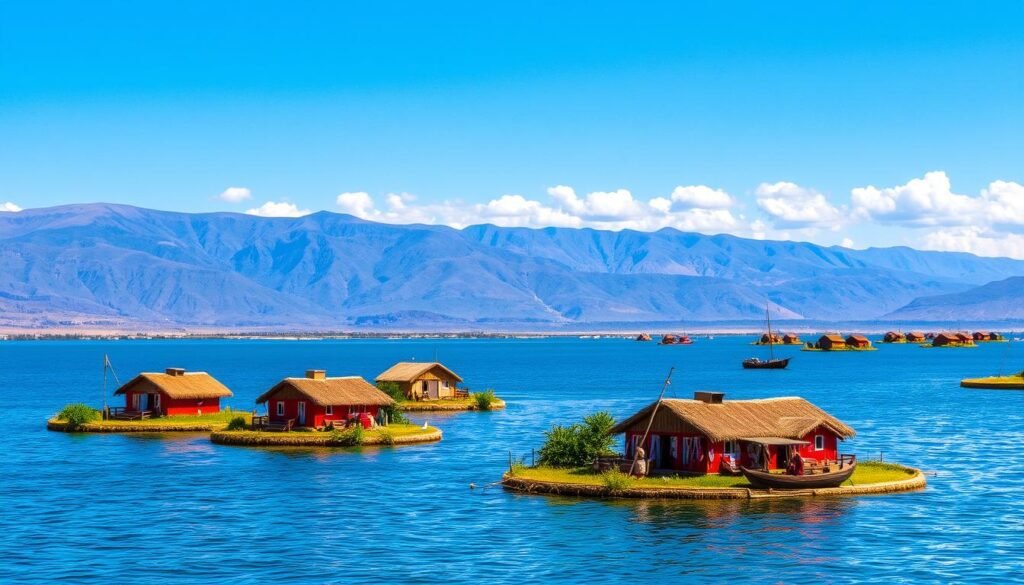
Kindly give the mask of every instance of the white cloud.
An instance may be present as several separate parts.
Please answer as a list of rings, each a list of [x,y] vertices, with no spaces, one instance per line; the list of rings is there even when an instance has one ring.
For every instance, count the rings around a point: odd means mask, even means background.
[[[366,192],[343,192],[336,197],[336,204],[343,213],[347,213],[360,218],[367,219],[371,219],[375,211],[373,198]]]
[[[852,249],[854,246],[854,241],[851,239],[847,237],[842,239],[840,245],[841,247],[848,248]]]
[[[944,171],[934,171],[925,174],[924,178],[916,178],[903,185],[880,189],[873,186],[855,188],[850,192],[855,217],[891,224],[911,226],[943,226],[970,225],[980,208],[980,199],[952,193],[950,180]]]
[[[671,195],[671,201],[684,208],[725,209],[733,206],[735,202],[729,194],[720,189],[715,189],[702,185],[694,186],[676,186]]]
[[[0,212],[18,212],[23,211],[21,207],[12,202],[9,201],[7,202],[0,203]]]
[[[229,187],[220,194],[218,196],[219,199],[231,203],[239,203],[245,200],[251,199],[251,193],[250,189],[243,187]]]
[[[785,228],[828,227],[836,230],[841,225],[842,211],[828,202],[824,195],[812,189],[802,187],[792,182],[777,182],[772,184],[762,182],[755,191],[758,207],[770,216],[774,225]]]
[[[992,225],[1017,231],[1024,227],[1024,186],[1017,183],[998,180],[989,184],[988,188],[982,191],[981,198],[983,207],[984,219]]]
[[[293,203],[283,201],[279,202],[268,201],[258,208],[249,209],[244,213],[264,217],[300,217],[312,213],[307,209],[300,209]]]
[[[955,227],[928,233],[923,240],[923,248],[933,250],[944,251],[967,252],[982,256],[999,257],[1006,257],[1024,259],[1024,235],[1013,233],[1005,234],[979,227]]]

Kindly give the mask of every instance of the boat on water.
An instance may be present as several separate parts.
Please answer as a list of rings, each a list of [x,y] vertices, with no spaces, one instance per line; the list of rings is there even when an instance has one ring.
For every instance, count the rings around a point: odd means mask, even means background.
[[[837,487],[850,478],[856,469],[855,455],[843,455],[832,465],[827,465],[821,468],[820,472],[812,471],[803,475],[790,475],[783,473],[773,473],[766,471],[740,467],[744,477],[755,487],[766,489],[811,489]]]
[[[743,361],[741,366],[745,369],[785,369],[788,365],[791,358],[776,358],[774,355],[774,348],[775,340],[777,336],[772,333],[770,321],[770,315],[768,307],[766,305],[766,316],[767,332],[762,338],[767,340],[767,344],[769,348],[769,359],[765,360],[755,357],[749,358]]]
[[[754,357],[743,360],[742,365],[744,369],[783,369],[787,367],[791,358],[775,358],[764,360]]]

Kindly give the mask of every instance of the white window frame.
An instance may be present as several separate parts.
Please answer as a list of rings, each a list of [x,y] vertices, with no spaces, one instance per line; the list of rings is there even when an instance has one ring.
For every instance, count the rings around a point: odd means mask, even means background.
[[[815,435],[814,444],[814,451],[821,451],[825,450],[825,439],[824,435]],[[820,447],[819,445],[820,442]]]
[[[325,408],[325,415],[328,416],[333,416],[333,405],[326,405]]]
[[[276,415],[279,416],[284,416],[284,412],[285,410],[283,401],[278,401],[276,404]]]

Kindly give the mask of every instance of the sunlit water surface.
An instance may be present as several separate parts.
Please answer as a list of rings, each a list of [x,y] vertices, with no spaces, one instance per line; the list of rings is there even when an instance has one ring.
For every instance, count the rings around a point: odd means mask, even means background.
[[[738,362],[759,352],[745,337],[720,337],[685,347],[666,347],[617,339],[444,340],[0,342],[0,427],[8,438],[0,486],[0,582],[215,583],[550,583],[716,581],[749,582],[985,582],[1014,579],[1024,567],[1024,417],[1024,392],[959,389],[959,378],[1024,368],[1024,344],[990,344],[971,350],[927,350],[912,346],[883,346],[877,352],[821,354],[782,349],[795,357],[788,371],[743,371]],[[843,448],[862,457],[899,461],[935,473],[924,492],[855,498],[758,502],[592,501],[512,494],[496,486],[512,452],[519,457],[540,446],[545,428],[605,408],[620,418],[655,398],[667,369],[677,367],[669,395],[688,398],[694,389],[724,390],[728,399],[802,395],[857,428],[858,436]],[[211,445],[204,436],[70,435],[45,431],[44,420],[69,401],[101,402],[101,359],[108,352],[121,378],[170,366],[211,372],[236,392],[227,404],[249,410],[255,397],[279,379],[314,367],[371,378],[396,360],[441,358],[477,390],[492,386],[510,405],[502,412],[416,416],[444,429],[444,441],[431,445],[353,450],[265,450]]]

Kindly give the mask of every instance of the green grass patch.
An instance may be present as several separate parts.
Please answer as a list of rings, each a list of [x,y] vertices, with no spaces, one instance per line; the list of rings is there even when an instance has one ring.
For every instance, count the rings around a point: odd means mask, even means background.
[[[230,425],[233,419],[242,418],[246,425],[251,424],[252,417],[251,412],[239,411],[232,411],[228,409],[216,413],[197,415],[167,416],[128,421],[114,420],[94,421],[93,424],[108,426],[116,426],[129,424],[135,426],[152,426],[157,427],[172,424],[178,426],[194,425],[198,426],[209,425],[216,427]]]
[[[601,486],[618,491],[629,488],[749,488],[753,487],[741,476],[726,476],[716,474],[635,478],[620,474],[622,478],[616,477],[609,480],[609,473],[597,473],[588,467],[574,468],[539,467],[517,467],[514,471],[514,478],[544,482]],[[853,477],[842,485],[865,485],[904,480],[915,476],[915,471],[898,465],[873,461],[859,462]],[[612,488],[609,482],[613,483],[616,487]]]

